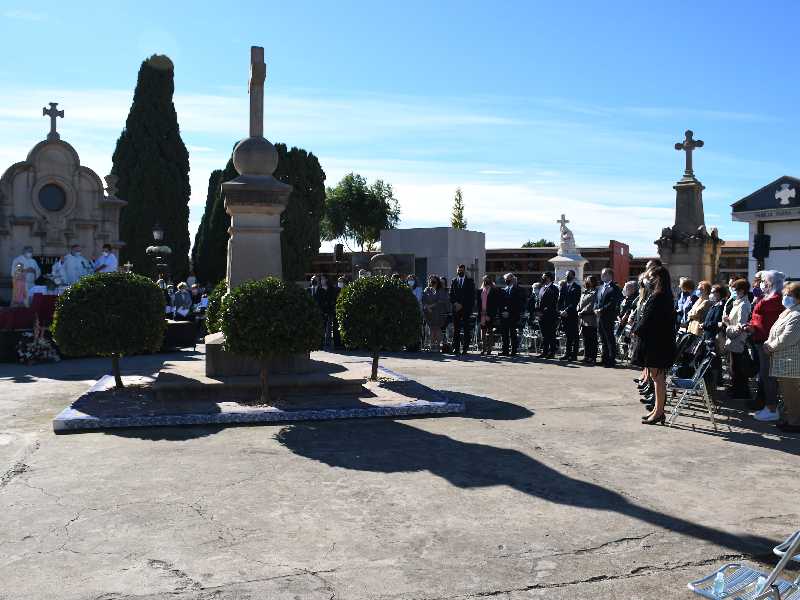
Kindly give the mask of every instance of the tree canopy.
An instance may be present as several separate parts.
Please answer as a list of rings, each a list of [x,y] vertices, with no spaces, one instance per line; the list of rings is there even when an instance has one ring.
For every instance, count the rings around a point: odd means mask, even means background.
[[[327,189],[322,231],[324,239],[331,241],[338,239],[350,240],[363,250],[371,250],[379,240],[381,229],[394,229],[399,221],[400,210],[398,201],[394,197],[391,185],[381,180],[376,180],[371,186],[362,175],[348,173],[335,187]]]
[[[541,238],[535,241],[529,240],[522,245],[522,248],[527,248],[550,247],[554,247],[557,245],[553,241],[547,240],[545,238]]]
[[[464,207],[461,188],[460,187],[456,189],[451,219],[451,227],[463,230],[467,229],[467,222],[464,217]]]
[[[188,228],[190,191],[189,174],[189,154],[181,138],[173,100],[174,86],[174,69],[171,59],[162,55],[154,55],[142,62],[132,103],[125,127],[118,139],[112,160],[112,173],[118,176],[118,196],[129,203],[120,212],[120,237],[126,244],[121,250],[121,261],[130,260],[136,273],[154,274],[154,266],[144,249],[153,244],[152,229],[157,222],[164,228],[164,243],[173,250],[169,260],[171,272],[175,278],[182,279],[188,274],[190,241]]]

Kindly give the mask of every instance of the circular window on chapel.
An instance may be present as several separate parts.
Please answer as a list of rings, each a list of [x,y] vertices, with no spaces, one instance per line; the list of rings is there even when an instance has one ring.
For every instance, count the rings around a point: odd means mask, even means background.
[[[39,191],[39,201],[42,207],[48,211],[55,212],[62,210],[66,204],[66,195],[63,189],[59,186],[55,184],[45,184]]]

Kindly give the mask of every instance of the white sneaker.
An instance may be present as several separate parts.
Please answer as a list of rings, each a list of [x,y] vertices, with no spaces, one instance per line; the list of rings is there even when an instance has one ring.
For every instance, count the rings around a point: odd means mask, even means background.
[[[757,421],[768,422],[774,422],[779,420],[779,416],[777,411],[772,411],[765,407],[761,410],[755,413],[753,416]]]

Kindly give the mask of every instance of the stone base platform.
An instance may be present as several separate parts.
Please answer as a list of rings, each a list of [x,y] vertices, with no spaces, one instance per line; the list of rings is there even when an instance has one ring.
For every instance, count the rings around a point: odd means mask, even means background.
[[[454,402],[439,392],[387,369],[381,369],[378,382],[367,381],[371,364],[366,361],[344,362],[312,361],[316,369],[303,375],[277,374],[270,381],[270,404],[259,404],[258,378],[246,376],[210,378],[205,375],[204,361],[167,361],[158,373],[148,376],[124,377],[125,390],[115,391],[113,376],[105,375],[53,420],[53,429],[57,433],[136,427],[270,423],[294,421],[413,416],[460,413],[464,411],[464,402]]]

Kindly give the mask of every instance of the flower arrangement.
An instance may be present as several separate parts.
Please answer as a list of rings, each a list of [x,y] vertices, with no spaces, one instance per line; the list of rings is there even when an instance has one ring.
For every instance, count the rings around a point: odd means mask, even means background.
[[[25,332],[22,337],[17,346],[17,355],[20,362],[29,365],[45,362],[56,362],[61,359],[56,348],[52,341],[48,339],[44,335],[46,328],[41,326],[37,317],[34,324],[34,328],[32,332]]]

